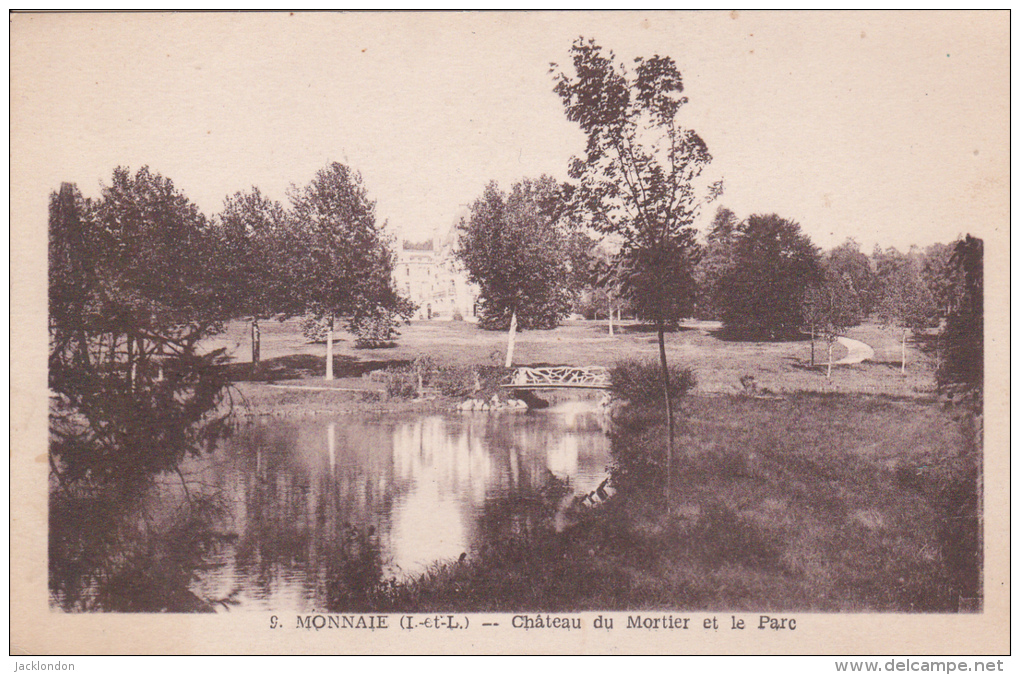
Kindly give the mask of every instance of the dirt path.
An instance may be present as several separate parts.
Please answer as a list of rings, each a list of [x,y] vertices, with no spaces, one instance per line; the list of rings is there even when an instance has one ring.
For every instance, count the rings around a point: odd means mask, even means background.
[[[848,349],[848,354],[843,358],[833,362],[833,365],[856,364],[872,358],[875,353],[873,348],[862,342],[844,337],[838,337],[837,341]]]

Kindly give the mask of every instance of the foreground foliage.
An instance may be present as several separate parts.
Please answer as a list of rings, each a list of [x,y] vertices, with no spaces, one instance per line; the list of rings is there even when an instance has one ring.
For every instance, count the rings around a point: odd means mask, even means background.
[[[201,452],[225,431],[224,419],[216,413],[226,383],[217,366],[222,352],[199,353],[198,342],[219,330],[225,307],[205,268],[215,256],[209,225],[193,205],[173,187],[172,182],[143,168],[134,175],[120,168],[99,201],[84,200],[69,183],[51,197],[49,263],[49,386],[51,393],[50,438],[50,467],[62,484],[85,480],[98,483],[139,479],[153,473],[173,470],[186,455]]]
[[[685,398],[686,429],[682,437],[683,455],[674,474],[674,516],[667,515],[660,485],[664,475],[661,452],[667,433],[660,414],[634,407],[621,418],[613,439],[615,496],[601,508],[561,511],[567,487],[555,481],[533,494],[490,501],[483,519],[482,538],[462,560],[438,566],[415,580],[383,583],[375,597],[378,608],[396,611],[562,611],[592,610],[873,611],[955,612],[971,598],[980,597],[980,529],[977,511],[980,456],[965,417],[954,417],[934,406],[861,396],[802,396],[789,401],[739,397]]]

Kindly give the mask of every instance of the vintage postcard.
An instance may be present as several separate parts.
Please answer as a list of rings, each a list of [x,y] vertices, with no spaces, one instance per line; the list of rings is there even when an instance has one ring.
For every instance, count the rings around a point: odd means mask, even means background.
[[[1009,653],[1009,12],[743,12],[12,13],[11,18],[11,655],[537,653],[1002,655]]]

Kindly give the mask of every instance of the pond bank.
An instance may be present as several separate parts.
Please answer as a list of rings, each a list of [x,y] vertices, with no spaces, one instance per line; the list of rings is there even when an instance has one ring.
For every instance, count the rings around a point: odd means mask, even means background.
[[[233,383],[228,387],[220,413],[231,412],[238,421],[267,417],[295,417],[305,415],[353,414],[366,413],[375,414],[413,412],[489,412],[477,408],[471,411],[463,411],[460,406],[470,400],[490,402],[492,397],[482,394],[463,396],[449,396],[433,391],[427,397],[411,398],[391,396],[377,383],[360,378],[345,378],[331,381],[306,379],[281,381],[271,383],[242,381]],[[602,391],[594,393],[584,390],[542,392],[541,398],[552,404],[565,400],[591,400],[594,404],[602,398]],[[512,398],[501,391],[497,396],[505,403]],[[520,410],[509,405],[494,412]]]
[[[240,421],[264,417],[293,417],[305,415],[349,414],[360,413],[391,413],[415,411],[423,412],[452,410],[461,400],[447,397],[439,397],[416,399],[388,398],[384,390],[366,386],[359,381],[349,382],[344,380],[324,381],[296,380],[269,384],[258,382],[235,382],[228,387],[221,412],[230,412]]]

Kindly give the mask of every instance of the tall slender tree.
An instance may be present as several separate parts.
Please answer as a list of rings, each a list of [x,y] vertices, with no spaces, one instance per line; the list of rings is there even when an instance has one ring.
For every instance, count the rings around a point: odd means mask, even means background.
[[[638,313],[653,322],[657,332],[669,441],[666,451],[666,487],[667,507],[671,505],[672,469],[675,440],[674,403],[671,399],[664,331],[693,310],[695,294],[692,272],[700,251],[695,236],[695,222],[703,204],[721,193],[721,184],[700,185],[701,174],[712,159],[700,135],[680,125],[679,111],[687,103],[681,74],[672,57],[635,58],[632,69],[616,61],[616,56],[593,41],[580,38],[571,47],[572,73],[552,64],[556,93],[561,97],[568,120],[578,123],[588,139],[584,155],[571,162],[570,174],[576,183],[573,203],[594,230],[618,235],[622,243],[617,263],[621,285]]]

